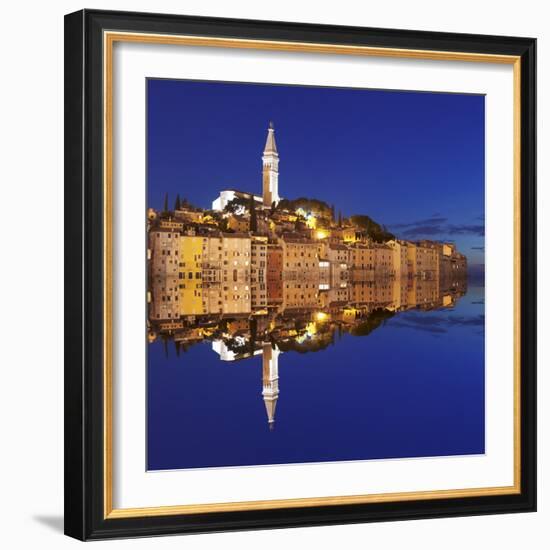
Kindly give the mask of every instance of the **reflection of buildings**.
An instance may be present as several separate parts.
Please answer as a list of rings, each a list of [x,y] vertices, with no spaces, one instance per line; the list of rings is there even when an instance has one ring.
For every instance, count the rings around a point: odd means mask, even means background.
[[[278,376],[278,359],[279,351],[271,346],[271,344],[264,344],[262,352],[262,394],[267,414],[268,422],[271,430],[275,421],[275,411],[279,393]]]
[[[295,351],[303,353],[321,351],[335,342],[335,337],[345,332],[355,336],[366,336],[395,314],[412,308],[426,310],[453,307],[458,299],[466,293],[466,278],[450,278],[444,285],[440,280],[416,278],[387,278],[347,283],[345,288],[331,288],[325,291],[319,290],[316,304],[305,297],[299,308],[294,306],[300,301],[288,300],[274,304],[270,301],[268,310],[225,315],[222,311],[210,314],[180,316],[177,323],[169,320],[161,321],[150,318],[150,341],[160,338],[173,340],[179,351],[201,342],[210,341],[220,360],[233,362],[262,355],[262,394],[269,426],[273,428],[279,391],[278,360],[280,353]],[[293,281],[292,293],[306,291],[297,285],[306,284]],[[349,300],[338,300],[340,291],[348,292]],[[155,312],[156,308],[151,308],[151,315]]]
[[[366,336],[392,314],[411,308],[429,309],[453,306],[466,287],[466,259],[452,244],[427,241],[411,242],[372,232],[372,219],[365,227],[351,220],[335,220],[334,209],[315,199],[284,200],[279,197],[279,161],[274,128],[270,125],[262,157],[262,196],[235,190],[223,190],[214,202],[212,211],[202,210],[178,199],[173,211],[157,212],[150,208],[147,213],[148,241],[148,293],[149,341],[160,336],[175,341],[178,351],[207,339],[223,361],[234,361],[261,354],[263,363],[262,392],[269,424],[273,425],[278,395],[278,354],[287,351],[318,351],[333,343],[335,331]]]
[[[268,303],[274,306],[278,306],[282,302],[283,296],[283,282],[282,278],[283,268],[283,247],[277,244],[268,244],[267,253],[267,295]]]
[[[251,236],[251,267],[250,271],[251,295],[251,306],[254,311],[266,309],[268,303],[267,298],[267,277],[268,241],[267,237],[255,236]]]

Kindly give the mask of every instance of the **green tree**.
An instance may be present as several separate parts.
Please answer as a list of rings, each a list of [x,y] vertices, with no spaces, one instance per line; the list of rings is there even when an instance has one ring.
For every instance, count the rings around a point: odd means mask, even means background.
[[[301,207],[304,211],[310,211],[314,213],[317,217],[322,217],[329,218],[331,215],[331,207],[325,202],[321,200],[317,199],[304,197],[299,198],[287,201],[289,205],[289,209],[295,211]]]
[[[169,211],[168,206],[168,193],[165,194],[164,203],[164,208],[163,210],[166,214]]]
[[[218,225],[219,229],[223,232],[231,232],[228,227],[228,219],[224,218],[220,218],[218,221]]]
[[[180,210],[181,206],[181,203],[179,194],[177,194],[174,207],[174,210]]]
[[[246,198],[242,197],[236,197],[228,202],[225,207],[223,211],[230,213],[235,213],[243,208],[249,208],[249,203]]]
[[[355,336],[367,336],[374,330],[375,330],[383,324],[389,319],[394,316],[394,313],[383,309],[376,309],[371,313],[370,313],[366,319],[360,323],[355,325],[350,329],[350,333]]]
[[[385,242],[394,239],[395,235],[388,231],[386,227],[379,224],[367,215],[353,215],[350,219],[353,224],[354,225],[359,228],[369,237],[376,242]]]

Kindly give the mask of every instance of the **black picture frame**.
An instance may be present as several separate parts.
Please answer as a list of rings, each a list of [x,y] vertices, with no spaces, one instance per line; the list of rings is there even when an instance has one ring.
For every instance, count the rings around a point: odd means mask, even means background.
[[[536,511],[536,209],[535,202],[536,170],[536,39],[350,27],[138,13],[84,10],[65,16],[65,534],[81,540],[273,528]],[[520,356],[521,490],[518,494],[272,509],[127,518],[104,518],[104,384],[103,375],[104,315],[103,304],[104,286],[103,151],[104,143],[103,110],[103,30],[162,34],[189,35],[436,51],[512,55],[521,58],[521,149],[520,315],[521,335]]]

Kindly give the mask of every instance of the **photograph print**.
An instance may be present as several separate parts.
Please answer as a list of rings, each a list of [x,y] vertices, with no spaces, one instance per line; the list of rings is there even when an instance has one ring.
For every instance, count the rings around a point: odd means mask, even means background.
[[[147,79],[147,193],[146,225],[147,305],[147,471],[479,455],[485,454],[484,267],[485,197],[485,97],[481,95],[350,88],[160,79]]]

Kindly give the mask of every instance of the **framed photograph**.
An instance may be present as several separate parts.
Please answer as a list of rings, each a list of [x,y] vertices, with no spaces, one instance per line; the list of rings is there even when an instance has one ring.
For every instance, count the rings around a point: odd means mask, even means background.
[[[65,17],[65,253],[65,530],[81,540],[529,511],[536,510],[535,39],[84,10]]]

